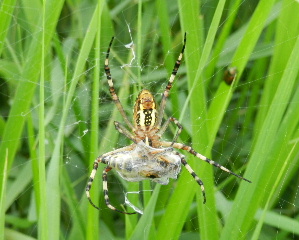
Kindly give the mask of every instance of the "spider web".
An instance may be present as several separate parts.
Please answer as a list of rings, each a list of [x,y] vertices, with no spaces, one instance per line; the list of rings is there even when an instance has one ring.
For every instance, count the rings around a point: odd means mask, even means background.
[[[67,123],[64,132],[64,149],[60,168],[67,172],[65,181],[69,181],[78,200],[70,211],[65,190],[62,196],[61,218],[69,218],[61,223],[65,238],[71,238],[75,234],[72,226],[76,220],[74,211],[81,210],[81,203],[87,204],[84,192],[86,181],[90,173],[90,156],[96,156],[130,144],[129,140],[112,130],[112,120],[123,122],[111,99],[102,66],[98,66],[92,54],[86,61],[86,67],[76,87],[75,94],[68,109]],[[135,5],[129,4],[118,10],[115,6],[111,14],[117,17],[117,23],[122,26],[116,33],[110,56],[110,67],[116,90],[127,114],[132,120],[132,108],[139,90],[145,88],[151,90],[159,104],[171,71],[167,68],[168,59],[176,59],[181,49],[182,43],[180,36],[180,18],[177,5],[173,4],[169,10],[172,36],[176,36],[165,55],[162,50],[161,35],[157,27],[148,27],[141,35],[141,47],[138,42],[137,14],[131,14],[137,10]],[[253,52],[252,59],[244,71],[221,123],[211,150],[212,159],[235,172],[242,175],[254,149],[258,133],[263,130],[262,125],[258,125],[253,122],[260,109],[271,108],[269,104],[264,105],[261,101],[263,93],[255,86],[263,86],[265,80],[271,77],[266,69],[261,75],[251,73],[256,59],[265,58],[269,60],[274,48],[278,45],[294,41],[298,36],[289,35],[281,43],[260,44]],[[29,144],[36,147],[38,136],[38,121],[39,95],[37,90],[29,111],[22,113],[22,116],[31,119],[34,131],[32,135],[25,133],[18,139],[20,146],[12,167],[8,172],[7,203],[7,228],[15,227],[13,216],[25,221],[30,227],[18,227],[19,232],[33,237],[37,236],[37,215],[35,211],[34,188],[36,181],[32,179],[31,163],[39,157],[30,150]],[[298,156],[296,148],[289,157],[282,149],[277,158],[286,159],[286,170],[274,192],[267,190],[266,194],[274,194],[270,202],[271,206],[261,232],[261,238],[269,237],[298,239],[298,234],[287,230],[283,218],[298,219],[298,179],[294,176],[298,175]],[[52,62],[46,62],[47,78],[45,89],[46,123],[46,158],[49,165],[54,148],[63,109],[62,100],[66,99],[72,81],[61,67],[61,59],[55,47],[55,55]],[[194,146],[202,145],[196,136],[201,134],[205,124],[215,119],[203,119],[203,112],[197,112],[198,124],[194,121],[189,107],[185,105],[189,92],[186,63],[185,55],[177,76],[167,105],[165,117],[175,116],[180,119],[184,129],[178,141]],[[146,183],[128,183],[122,179],[113,170],[108,174],[109,194],[112,205],[120,209],[125,204],[127,209],[144,212],[143,201],[155,190],[155,184],[145,181]],[[63,15],[59,22],[58,32],[61,36],[61,49],[70,63],[67,71],[71,76],[74,72],[74,62],[70,60],[79,56],[79,43],[82,39],[81,32],[87,28],[88,20],[83,21],[81,28],[63,31],[65,25],[76,15],[91,16],[95,6],[82,3],[77,9],[65,8],[68,13]],[[240,41],[243,35],[238,35],[238,31],[248,20],[248,16],[237,16],[236,34],[227,43],[221,53],[216,70],[210,77],[196,83],[195,88],[199,88],[203,85],[207,86],[206,99],[207,106],[211,106],[214,100],[221,97],[224,92],[216,92],[234,52],[231,47],[236,40]],[[217,190],[216,194],[217,210],[220,221],[225,222],[237,193],[239,180],[214,167],[214,179]],[[95,152],[90,151],[91,125],[91,108],[93,84],[92,76],[94,69],[100,67],[99,120],[99,150]],[[17,81],[26,81],[19,72],[7,74],[3,69],[1,75],[0,90],[2,119],[7,120],[12,102],[15,97],[13,87],[17,85]],[[20,28],[24,35],[33,39],[40,29],[29,25],[33,22],[19,12],[33,13],[37,7],[28,8],[19,3],[10,28]],[[189,214],[185,221],[181,239],[197,236],[200,231],[197,210],[198,201],[193,201],[188,210]],[[5,53],[1,61],[6,71],[11,71],[8,65],[4,65],[6,60],[14,61],[14,50],[21,47],[20,41],[27,39],[10,37],[4,46]],[[174,193],[178,182],[174,180],[167,186],[160,187],[162,193]],[[100,60],[103,63],[110,38],[101,43]],[[176,131],[175,127],[171,126],[162,139],[171,141]],[[161,216],[170,202],[160,200],[157,216]],[[241,8],[255,9],[257,3],[250,1],[242,1]],[[204,1],[201,6],[203,10],[217,7],[212,2]],[[99,204],[105,214],[112,214],[102,199]],[[183,185],[187,188],[193,184],[194,179],[190,176]],[[191,57],[202,51],[203,45],[192,50]],[[208,150],[210,146],[204,146],[196,151],[203,154]],[[264,215],[262,207],[256,214],[257,221]],[[219,29],[229,20],[230,14],[222,19]],[[251,227],[250,232],[242,232],[242,236],[251,236],[255,228]],[[123,218],[117,217],[116,226],[123,226]],[[298,140],[298,130],[293,133],[293,144]],[[267,218],[283,219],[275,225]],[[101,184],[101,167],[95,180]],[[274,8],[270,18],[277,19],[278,14]],[[272,71],[273,76],[282,74],[280,70]],[[194,163],[202,167],[206,164],[199,160]],[[143,53],[139,59],[138,51],[142,46]],[[209,180],[197,173],[204,183]],[[189,153],[184,152],[187,160],[192,157]],[[204,25],[202,31],[207,33],[208,27]],[[152,17],[150,10],[144,16]],[[214,60],[209,58],[206,67]],[[93,189],[91,196],[95,201],[93,194],[97,189]],[[180,200],[177,205],[182,205],[184,200]],[[173,102],[172,97],[176,98],[177,103]],[[112,27],[106,30],[112,33]],[[253,94],[258,99],[252,99]],[[291,101],[281,104],[291,104]],[[20,59],[25,56],[16,56]],[[274,168],[271,173],[277,172]],[[242,205],[236,207],[241,209]]]

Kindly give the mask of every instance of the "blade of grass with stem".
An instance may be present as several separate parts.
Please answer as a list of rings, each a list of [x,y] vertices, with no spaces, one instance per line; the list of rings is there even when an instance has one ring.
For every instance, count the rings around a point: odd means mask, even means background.
[[[17,148],[19,144],[21,133],[22,132],[28,111],[33,95],[41,68],[41,50],[40,45],[42,37],[42,31],[37,33],[32,41],[28,51],[27,59],[31,59],[25,63],[24,70],[23,69],[22,79],[19,80],[15,95],[16,96],[10,111],[8,119],[5,126],[0,147],[0,158],[5,159],[6,149],[9,149],[8,170],[9,171],[16,153]],[[58,18],[63,1],[53,0],[47,1],[46,12],[51,12],[50,16],[46,18],[47,33],[45,40],[45,51],[48,51],[50,45],[50,41],[53,35],[55,26],[58,20]],[[0,161],[0,172],[3,172],[4,161]],[[42,29],[42,21],[39,21],[40,29]]]
[[[151,197],[150,201],[149,201],[147,206],[146,206],[143,214],[139,220],[137,225],[133,232],[131,237],[130,238],[131,240],[146,239],[155,239],[155,235],[151,235],[151,234],[155,234],[150,230],[152,230],[150,226],[148,225],[153,225],[154,223],[154,213],[153,209],[155,209],[156,201],[157,203],[158,196],[161,186],[162,185],[157,184]]]
[[[235,80],[237,85],[237,81],[242,73],[251,53],[253,50],[257,40],[260,35],[264,25],[262,24],[265,22],[272,5],[273,5],[274,1],[265,1],[259,6],[258,6],[250,22],[244,37],[241,43],[234,56],[232,66],[236,66],[238,70],[239,74]],[[208,112],[209,119],[218,119],[218,122],[212,121],[209,122],[209,132],[211,132],[210,136],[216,136],[217,129],[215,129],[215,126],[219,126],[221,118],[223,117],[217,118],[219,114],[223,116],[225,110],[228,104],[229,100],[232,96],[233,92],[223,81],[216,92],[215,97],[212,102]],[[261,11],[266,5],[270,9],[267,11]],[[243,182],[243,186],[245,189],[250,187],[247,182],[246,186]]]
[[[271,188],[271,184],[269,184],[269,180],[274,168],[281,168],[283,163],[280,158],[270,158],[271,153],[274,149],[273,139],[279,138],[277,135],[278,127],[282,120],[292,92],[295,87],[296,77],[298,73],[299,67],[298,63],[299,59],[299,38],[297,38],[296,44],[289,59],[285,70],[269,109],[259,135],[253,152],[246,170],[245,177],[252,180],[253,182],[249,188],[244,187],[242,182],[237,194],[232,211],[231,211],[224,228],[220,239],[229,239],[227,238],[237,239],[241,237],[244,233],[248,232],[249,228],[251,225],[253,217],[268,189]]]
[[[263,106],[268,106],[271,102],[276,91],[289,57],[291,53],[295,43],[298,35],[299,23],[299,18],[294,18],[299,10],[299,5],[297,1],[287,0],[282,2],[281,7],[281,14],[280,14],[274,29],[275,33],[275,46],[273,52],[273,56],[268,74],[271,78],[271,81],[267,81],[264,88],[260,105]],[[268,108],[264,107],[259,110],[257,118],[257,121],[255,125],[256,129],[260,129],[267,114]],[[286,24],[288,26],[286,29]]]
[[[13,18],[13,13],[15,5],[16,0],[3,0],[1,4],[0,11],[0,23],[1,21],[0,28],[0,57],[1,55],[5,41],[6,36],[8,31],[11,20],[12,16]]]
[[[274,183],[269,190],[270,194],[265,194],[264,199],[267,200],[262,214],[259,214],[259,221],[254,233],[256,238],[260,232],[260,228],[265,220],[265,213],[273,204],[280,194],[279,193],[277,197],[275,191],[283,192],[279,185],[281,185],[281,182],[286,181],[286,172],[290,171],[289,168],[296,168],[292,162],[297,159],[296,158],[293,160],[293,152],[298,154],[298,147],[297,141],[290,142],[294,138],[293,133],[299,130],[297,128],[299,121],[299,112],[298,108],[299,94],[299,88],[297,88],[292,98],[285,114],[283,120],[280,124],[279,129],[276,135],[276,140],[273,145],[272,150],[269,155],[269,159],[274,159],[276,160],[271,162],[279,161],[279,164],[275,164],[273,169],[271,166],[266,166],[271,169],[271,178],[267,181]],[[277,222],[273,221],[272,225],[278,228],[285,228],[291,220],[286,217],[281,222]],[[294,224],[288,225],[288,231],[296,228]],[[282,180],[282,175],[285,177]],[[285,227],[280,227],[281,224]]]
[[[31,165],[29,161],[23,166],[17,177],[10,186],[11,187],[7,190],[6,197],[5,211],[7,211],[11,206],[20,194],[25,191],[32,180],[32,177],[34,177],[33,182],[35,183],[34,185],[35,189],[34,189],[36,197],[35,198],[37,206],[37,209],[39,209],[39,194],[40,196],[38,185],[38,164],[39,164],[37,156],[36,147],[35,137],[34,132],[32,120],[32,116],[30,114],[27,119],[27,123],[28,127],[27,128],[29,144],[30,154],[30,158],[32,159],[32,163]],[[31,167],[33,170],[33,176],[32,174]]]
[[[293,151],[296,145],[297,144],[295,144],[292,149],[285,161],[277,177],[269,195],[268,194],[268,198],[260,218],[257,225],[256,226],[253,235],[251,239],[254,240],[258,240],[260,236],[261,229],[265,220],[266,214],[270,204],[271,199],[273,196],[276,188],[278,187],[279,183],[282,179],[283,174],[285,171],[288,164],[288,162]]]
[[[174,54],[170,51],[168,50],[172,49],[171,40],[171,32],[170,28],[171,24],[169,17],[168,11],[169,7],[166,1],[162,1],[156,0],[155,2],[156,6],[156,10],[159,18],[159,25],[161,34],[161,40],[163,47],[163,55],[166,56],[165,61],[165,66],[167,70],[168,74],[167,76],[170,76],[175,60]],[[174,110],[179,108],[178,98],[178,94],[172,94],[171,100],[171,104]],[[178,91],[177,86],[175,83],[172,88],[172,92],[176,92]],[[179,118],[179,114],[176,110],[174,113],[174,118]]]
[[[101,31],[102,30],[98,29],[95,41],[95,60],[96,58],[95,65],[96,67],[94,71],[93,79],[91,111],[91,125],[90,148],[90,157],[89,162],[93,163],[97,156],[98,152],[98,138],[99,128],[98,130],[99,122],[99,96],[100,74],[100,70],[102,65],[104,65],[100,61],[100,47]],[[95,211],[94,207],[88,207],[88,218],[86,235],[86,239],[99,239],[99,231],[95,230],[99,228],[99,211]],[[102,25],[101,19],[103,8],[103,1],[98,1],[97,23],[98,27]],[[94,182],[94,188],[99,189],[99,182]],[[94,199],[99,199],[99,194],[98,192],[94,194]],[[90,171],[93,167],[93,164],[90,165]]]
[[[44,0],[42,6],[42,24],[43,24],[41,52],[41,73],[39,85],[40,89],[39,90],[39,133],[38,138],[39,136],[38,143],[39,141],[38,148],[38,182],[39,194],[38,199],[39,197],[38,204],[38,238],[44,240],[48,239],[48,224],[49,226],[48,219],[48,207],[46,192],[46,186],[45,153],[45,105],[44,107],[45,99],[45,31],[46,27],[45,16],[45,10],[46,0]]]
[[[88,226],[88,224],[86,224],[84,212],[78,207],[78,201],[74,187],[75,184],[71,182],[71,180],[68,175],[67,169],[68,168],[64,167],[69,165],[64,165],[62,171],[61,183],[62,187],[62,199],[67,203],[71,216],[73,228],[76,228],[76,238],[81,239],[85,238],[86,233],[86,229]],[[69,239],[74,239],[74,237],[70,234],[68,235]],[[98,232],[97,230],[96,233]]]
[[[234,83],[236,87],[236,85],[240,77],[259,37],[261,33],[264,26],[263,24],[266,20],[269,12],[274,2],[268,1],[264,1],[264,5],[258,6],[254,13],[242,40],[233,58],[232,62],[232,66],[236,66],[239,73]],[[216,136],[217,130],[214,126],[219,126],[222,117],[217,117],[219,114],[223,116],[225,110],[229,102],[232,97],[233,92],[231,88],[227,86],[224,82],[222,82],[216,92],[208,113],[209,119],[213,119],[213,121],[209,121],[209,128],[210,136]],[[247,183],[242,183],[239,190],[240,191],[242,186],[244,189],[244,191],[252,186]],[[261,11],[265,6],[266,4],[268,11]],[[230,86],[233,88],[235,86]],[[237,210],[240,211],[240,209]]]
[[[97,6],[91,19],[86,34],[84,38],[76,64],[74,72],[66,99],[66,101],[63,107],[62,115],[57,136],[55,142],[55,146],[50,162],[48,170],[47,183],[47,197],[49,202],[51,202],[51,208],[49,212],[49,220],[52,224],[49,227],[49,239],[59,239],[60,229],[60,223],[59,219],[60,213],[60,189],[59,185],[60,165],[62,143],[64,134],[65,125],[68,114],[69,109],[73,98],[76,87],[84,68],[86,60],[91,50],[95,37],[96,33],[98,29],[97,25],[98,7],[100,6]]]
[[[218,38],[211,57],[211,61],[209,63],[205,72],[206,74],[207,80],[208,82],[212,80],[214,81],[213,77],[217,62],[220,57],[221,51],[223,51],[223,48],[226,40],[229,36],[238,12],[238,10],[241,5],[241,0],[236,0],[238,1],[234,1],[230,2],[230,5],[228,9],[229,12],[226,20],[224,25]],[[221,74],[216,74],[219,75]],[[221,76],[222,78],[222,73]]]
[[[261,34],[263,29],[264,29],[267,18],[276,0],[263,0],[260,1],[253,14],[248,25],[241,42],[238,47],[233,57],[231,65],[237,67],[239,77],[241,76],[248,61]]]
[[[205,149],[209,142],[207,127],[204,122],[206,118],[206,102],[204,85],[198,82],[210,54],[215,37],[223,11],[225,1],[220,1],[216,9],[205,43],[201,57],[202,58],[196,57],[194,53],[200,49],[199,39],[192,39],[192,31],[200,26],[199,22],[196,21],[198,13],[195,11],[199,9],[191,4],[187,6],[183,2],[179,2],[180,4],[182,26],[191,36],[189,36],[186,49],[187,68],[188,76],[190,83],[190,90],[187,98],[181,113],[181,119],[184,115],[190,98],[190,107],[192,123],[193,131],[199,133],[192,136],[193,146],[196,149]],[[186,210],[192,201],[195,188],[196,182],[192,183],[193,187],[186,188],[184,181],[186,181],[186,174],[182,174],[179,179],[179,183],[170,201],[170,203],[166,210],[166,214],[162,218],[161,223],[165,223],[165,228],[167,228],[163,236],[159,235],[160,238],[172,238],[178,235],[182,227],[188,212]],[[210,195],[209,204],[209,214],[204,213],[204,208],[199,206],[198,212],[202,229],[201,234],[202,237],[208,239],[215,239],[219,233],[217,229],[218,223],[214,199],[213,197],[214,193],[213,181],[211,181],[206,184],[206,193]],[[200,170],[198,165],[195,165],[194,169],[196,173],[200,172],[200,176],[204,175],[205,178],[209,179],[213,179],[212,174],[212,169]],[[167,217],[171,218],[171,221],[177,222],[181,225],[172,225],[173,229],[169,230],[169,220]],[[184,203],[185,206],[175,207],[175,201]],[[197,202],[202,202],[202,198],[201,193],[199,193]],[[172,211],[175,211],[177,219],[175,221]],[[197,31],[196,37],[202,35]],[[201,119],[197,119],[200,112]],[[209,150],[209,148],[205,152],[206,156]],[[182,211],[178,213],[178,209],[182,209]],[[189,46],[189,45],[195,48],[193,50]],[[159,234],[163,234],[160,232],[161,227],[159,229]],[[195,126],[200,126],[200,128],[195,128]],[[194,12],[194,16],[190,13]],[[188,54],[192,55],[192,59]],[[197,69],[196,73],[193,69]],[[195,73],[193,77],[192,73]],[[193,161],[188,162],[194,162],[194,158]]]
[[[1,183],[0,202],[0,239],[4,239],[5,219],[5,212],[6,196],[6,192],[7,176],[8,153],[8,148],[6,151],[6,156],[4,160],[4,165],[3,174],[1,174]]]

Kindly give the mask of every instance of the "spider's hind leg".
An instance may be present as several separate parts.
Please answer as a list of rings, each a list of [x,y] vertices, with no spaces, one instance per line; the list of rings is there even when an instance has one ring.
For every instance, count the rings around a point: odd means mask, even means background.
[[[185,150],[187,151],[196,157],[224,171],[241,179],[250,183],[251,183],[251,181],[235,173],[221,165],[214,161],[206,157],[195,151],[192,147],[185,145],[181,143],[162,142],[161,142],[161,145],[165,147],[169,147],[171,146],[175,148]]]
[[[200,178],[197,175],[191,167],[187,162],[185,159],[184,155],[178,153],[179,157],[180,155],[181,161],[181,162],[192,176],[196,182],[200,185],[202,192],[203,198],[203,202],[205,205],[206,201],[206,198],[204,185]]]
[[[93,167],[93,169],[89,178],[86,188],[86,192],[87,198],[92,206],[97,209],[100,210],[100,208],[95,205],[92,201],[90,195],[90,191],[92,184],[93,180],[94,182],[95,175],[97,171],[98,167],[98,160],[97,158],[94,162]]]
[[[125,214],[130,214],[128,215],[135,214],[137,213],[135,212],[130,213],[122,211],[117,209],[113,206],[110,203],[109,197],[108,194],[108,188],[107,173],[113,168],[109,167],[106,167],[103,172],[102,178],[103,180],[103,187],[105,203],[106,203],[107,207],[111,209],[112,210]]]
[[[91,205],[95,208],[99,210],[102,210],[94,204],[91,199],[90,194],[90,190],[96,174],[98,168],[98,164],[101,163],[107,164],[103,158],[103,155],[94,160],[93,169],[89,178],[86,188],[86,192],[87,198]],[[106,203],[107,207],[115,211],[125,214],[134,214],[137,212],[130,213],[119,210],[110,204],[108,193],[107,173],[112,169],[112,168],[108,166],[104,169],[102,177],[103,181],[103,187],[105,203]],[[122,149],[120,149],[116,151],[120,151]],[[110,153],[107,154],[111,154],[111,151]]]

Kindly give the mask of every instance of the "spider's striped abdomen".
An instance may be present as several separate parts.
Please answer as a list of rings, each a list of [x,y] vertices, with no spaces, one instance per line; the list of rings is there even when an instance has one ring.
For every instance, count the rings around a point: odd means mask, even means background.
[[[142,127],[145,130],[150,130],[155,124],[157,120],[157,112],[155,100],[153,96],[150,91],[146,90],[142,90],[139,94],[135,102],[134,111],[134,124],[136,128]]]

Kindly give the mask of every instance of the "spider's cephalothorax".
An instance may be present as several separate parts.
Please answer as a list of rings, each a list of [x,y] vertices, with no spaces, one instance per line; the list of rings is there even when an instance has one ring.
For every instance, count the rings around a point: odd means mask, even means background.
[[[157,112],[155,100],[151,92],[145,89],[140,92],[136,100],[134,108],[134,127],[137,128],[141,128],[148,131],[149,130],[154,126],[157,120]]]
[[[154,97],[151,93],[151,92],[145,89],[139,93],[139,94],[135,102],[133,117],[134,121],[134,129],[135,129],[134,133],[135,133],[137,138],[136,139],[137,142],[142,141],[147,145],[152,146],[156,143],[158,139],[155,136],[157,129],[155,126],[157,121],[157,112],[156,103]]]
[[[174,148],[188,151],[189,153],[206,162],[228,173],[248,182],[250,181],[234,173],[228,169],[200,154],[189,146],[176,142],[178,137],[182,130],[182,126],[177,119],[171,117],[162,124],[163,117],[167,99],[174,80],[181,63],[186,43],[186,33],[185,33],[183,46],[180,54],[175,64],[167,85],[163,93],[161,102],[158,111],[153,95],[147,90],[142,90],[137,97],[134,108],[133,125],[129,120],[120,102],[115,90],[109,67],[109,54],[114,37],[111,41],[107,51],[104,69],[107,77],[110,93],[129,130],[125,126],[120,123],[115,121],[116,130],[134,142],[133,144],[104,154],[98,157],[94,162],[92,171],[86,187],[86,194],[88,199],[92,206],[100,210],[92,201],[90,197],[90,191],[99,163],[102,163],[107,165],[102,174],[104,196],[107,207],[117,212],[128,214],[133,214],[137,212],[130,213],[119,210],[110,204],[108,193],[107,173],[112,169],[116,170],[123,179],[134,182],[147,179],[162,184],[167,184],[170,178],[176,179],[180,169],[180,164],[183,164],[191,175],[200,186],[203,194],[203,202],[206,202],[205,192],[203,183],[192,169],[185,159],[185,156],[174,150]],[[172,121],[178,127],[178,131],[174,137],[172,142],[162,141],[160,139],[168,127]]]

